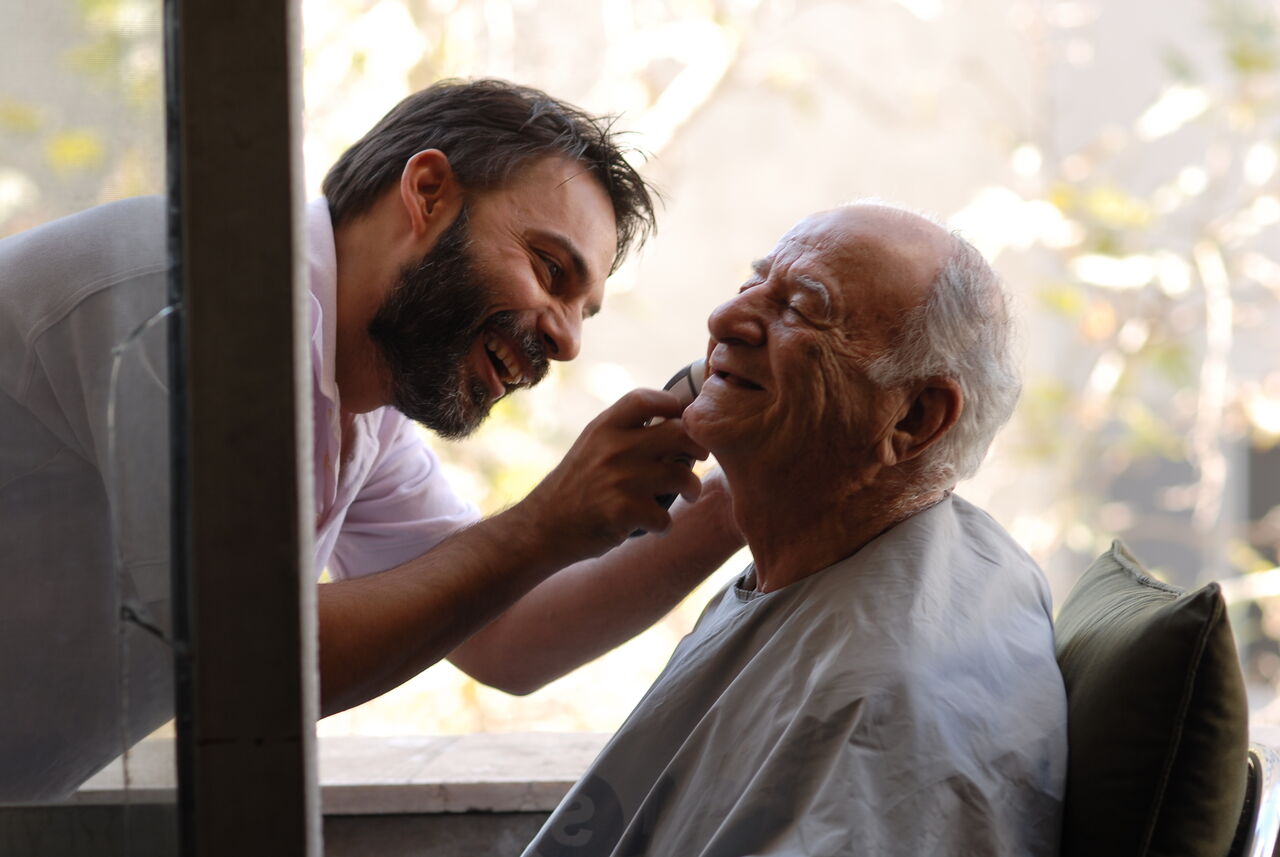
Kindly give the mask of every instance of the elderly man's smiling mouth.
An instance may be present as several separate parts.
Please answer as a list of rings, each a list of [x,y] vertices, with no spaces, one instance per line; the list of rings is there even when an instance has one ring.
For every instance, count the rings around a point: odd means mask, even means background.
[[[713,358],[708,361],[710,370],[707,377],[718,379],[728,385],[743,389],[759,391],[765,388],[743,375],[729,369],[723,361],[718,361]]]

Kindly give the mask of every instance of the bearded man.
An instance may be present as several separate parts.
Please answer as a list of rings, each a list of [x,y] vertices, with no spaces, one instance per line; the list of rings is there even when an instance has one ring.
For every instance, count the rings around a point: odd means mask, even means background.
[[[1051,855],[1057,852],[1066,761],[1066,700],[1054,653],[1048,587],[1038,567],[990,516],[951,493],[956,481],[976,471],[996,430],[1009,418],[1020,387],[1008,353],[1009,318],[999,281],[976,250],[927,219],[881,204],[857,204],[810,217],[784,236],[733,298],[711,314],[707,381],[683,417],[690,436],[715,454],[729,482],[733,513],[754,555],[752,565],[712,601],[639,705],[526,850],[526,857],[676,855]]]
[[[676,397],[656,390],[634,391],[591,422],[560,465],[524,500],[486,520],[452,489],[413,420],[445,437],[465,437],[499,398],[544,378],[550,360],[572,360],[579,352],[583,322],[601,309],[606,277],[655,223],[650,194],[614,139],[609,124],[536,90],[496,81],[444,82],[407,98],[339,159],[306,213],[311,310],[316,528],[314,567],[337,581],[319,588],[321,710],[327,714],[371,699],[446,656],[483,682],[525,693],[624,641],[656,620],[741,543],[715,481],[708,492],[680,460],[707,454],[683,432]],[[139,361],[148,368],[132,408],[121,407],[119,367],[165,309],[164,200],[137,198],[103,206],[0,241],[0,601],[1,697],[7,727],[0,740],[0,802],[60,796],[170,715],[172,692],[168,673],[167,526],[144,485],[165,486],[163,455],[119,455],[123,429],[165,427],[163,346]],[[685,498],[668,513],[654,497],[677,492]],[[666,537],[625,540],[637,528]]]

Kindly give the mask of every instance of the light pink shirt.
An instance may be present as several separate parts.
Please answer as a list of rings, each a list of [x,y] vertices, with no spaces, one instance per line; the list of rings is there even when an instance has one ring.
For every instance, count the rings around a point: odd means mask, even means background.
[[[308,251],[311,290],[316,532],[315,537],[315,567],[317,576],[327,567],[334,580],[363,576],[394,567],[425,552],[449,534],[479,519],[477,507],[457,496],[442,471],[440,462],[424,441],[423,430],[390,406],[356,416],[349,458],[340,468],[341,432],[339,396],[334,373],[336,338],[336,259],[335,242],[327,202],[319,198],[307,205]]]

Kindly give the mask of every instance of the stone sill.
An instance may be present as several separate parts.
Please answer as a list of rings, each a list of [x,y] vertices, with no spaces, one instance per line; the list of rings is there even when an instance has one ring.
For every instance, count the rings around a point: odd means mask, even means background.
[[[451,736],[366,737],[360,736],[325,737],[318,739],[319,775],[324,816],[461,813],[470,812],[550,812],[604,746],[610,736],[591,733],[512,733]],[[139,744],[129,754],[127,791],[123,763],[119,759],[84,784],[70,801],[80,805],[173,803],[175,778],[172,741],[150,739]]]

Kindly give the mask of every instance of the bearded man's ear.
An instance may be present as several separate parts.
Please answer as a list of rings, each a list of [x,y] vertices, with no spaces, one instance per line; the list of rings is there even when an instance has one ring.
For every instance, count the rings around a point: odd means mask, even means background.
[[[416,238],[428,240],[432,246],[436,239],[456,218],[462,207],[462,189],[447,157],[440,149],[429,149],[417,153],[407,161],[400,178],[399,191],[410,229]]]

